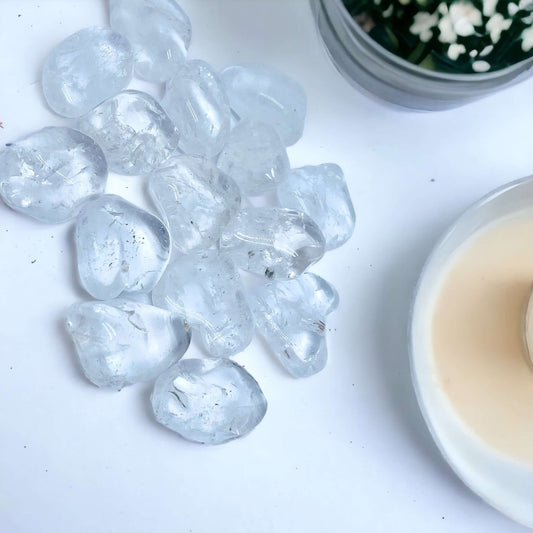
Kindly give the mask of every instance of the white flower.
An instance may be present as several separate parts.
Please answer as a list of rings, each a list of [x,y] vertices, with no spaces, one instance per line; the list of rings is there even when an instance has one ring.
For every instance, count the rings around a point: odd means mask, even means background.
[[[387,18],[391,16],[393,14],[394,8],[393,4],[391,4],[386,10],[382,11],[382,13],[383,17]]]
[[[502,31],[508,30],[512,23],[512,19],[505,19],[501,13],[497,13],[490,17],[490,18],[486,24],[486,28],[490,33],[490,37],[493,43],[497,43],[500,39]]]
[[[462,44],[461,44],[454,43],[449,46],[447,53],[448,57],[453,60],[457,60],[460,55],[466,52],[466,47]]]
[[[486,72],[491,69],[490,68],[490,64],[487,62],[482,60],[478,60],[473,62],[472,67],[473,71],[481,73],[482,72]]]
[[[516,3],[510,2],[508,5],[508,12],[509,16],[513,16],[519,11],[519,7]]]
[[[439,22],[438,25],[440,31],[439,40],[444,43],[455,43],[458,36],[468,36],[475,33],[475,26],[480,26],[482,23],[482,13],[470,3],[464,0],[460,0],[452,3],[447,14],[444,15]]]
[[[438,20],[438,16],[436,14],[432,14],[425,12],[419,12],[415,14],[414,22],[410,28],[410,32],[415,35],[418,35],[420,40],[423,42],[428,42],[433,35],[433,27],[437,24]]]
[[[529,52],[533,47],[533,27],[529,27],[529,28],[524,29],[521,35],[522,41],[521,47],[524,52]]]
[[[519,4],[518,5],[519,9],[533,9],[533,4],[532,0],[520,0]]]
[[[445,43],[455,43],[457,39],[457,35],[454,29],[452,21],[448,14],[439,20],[438,26],[440,34],[439,35],[439,41]]]
[[[495,13],[498,0],[483,0],[483,15],[489,17]]]
[[[483,57],[489,54],[493,51],[494,47],[493,45],[489,45],[485,47],[484,47],[479,54],[482,58]]]

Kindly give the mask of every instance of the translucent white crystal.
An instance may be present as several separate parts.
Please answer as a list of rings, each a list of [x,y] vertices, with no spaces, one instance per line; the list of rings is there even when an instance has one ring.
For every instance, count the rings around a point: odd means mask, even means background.
[[[254,329],[253,318],[244,294],[240,278],[233,265],[229,259],[218,255],[214,250],[180,257],[170,264],[162,278],[152,292],[153,304],[179,314],[193,329],[198,331],[207,350],[213,357],[229,357],[245,349],[251,341]]]
[[[153,379],[184,355],[190,343],[190,333],[181,319],[162,309],[152,306],[121,299],[104,301],[77,303],[70,307],[66,322],[67,328],[73,340],[84,372],[88,379],[98,386],[119,389],[127,385]]]
[[[306,111],[306,94],[300,84],[283,73],[271,67],[257,63],[243,63],[229,66],[221,72],[221,76],[232,108],[241,119],[247,118],[265,122],[273,126],[286,146],[294,144],[302,136]]]
[[[323,369],[327,361],[327,350],[325,334],[326,316],[338,306],[338,296],[336,290],[324,279],[312,273],[305,273],[298,278],[287,281],[273,281],[255,289],[249,300],[258,329],[269,344],[285,368],[295,377],[305,377],[316,373]]]
[[[208,444],[220,444],[244,436],[257,426],[266,413],[267,402],[258,384],[246,370],[231,360],[223,359],[183,359],[163,373],[156,381],[151,400],[156,420],[188,440]]]
[[[200,157],[188,156],[172,156],[159,171],[151,174],[149,184],[149,192],[171,233],[174,246],[184,253],[209,247],[216,244],[224,227],[239,209],[241,201],[239,189],[232,179],[223,173],[209,160]]]
[[[66,127],[48,127],[29,135],[17,142],[8,144],[6,148],[0,152],[0,195],[6,204],[13,209],[44,222],[51,223],[63,222],[76,216],[84,201],[92,196],[104,192],[107,178],[107,164],[102,150],[92,139],[77,131]]]
[[[323,256],[325,245],[324,237],[315,222],[303,213],[289,209],[265,207],[241,209],[224,230],[220,240],[220,250],[229,254],[237,267],[271,278],[291,279],[297,276]]]
[[[244,195],[259,195],[274,188],[287,177],[289,170],[289,162],[286,150],[275,130],[269,124],[247,120],[243,120],[236,125],[231,132],[227,142],[219,156],[217,163],[220,169],[232,177],[239,186]]]
[[[79,120],[79,129],[96,140],[104,151],[111,171],[129,175],[147,173],[160,167],[173,151],[178,147],[179,135],[173,123],[162,108],[153,97],[140,91],[128,90],[115,95],[103,102]]]
[[[166,85],[166,91],[161,103],[180,131],[180,148],[186,153],[208,157],[212,157],[220,152],[230,131],[231,111],[219,76],[210,65],[203,61],[197,60],[183,62],[175,75]]]
[[[112,299],[124,292],[149,292],[159,280],[168,262],[171,248],[170,236],[165,226],[158,218],[115,195],[104,195],[85,203],[80,212],[76,227],[76,242],[78,269],[82,286],[96,299]]]
[[[277,192],[279,203],[284,207],[295,209],[310,215],[320,228],[326,240],[326,249],[328,250],[339,247],[351,237],[355,224],[355,213],[342,170],[337,164],[323,164],[316,166],[307,166],[291,170],[288,179],[279,185]]]
[[[191,40],[191,25],[188,16],[174,0],[110,0],[110,23],[113,29],[126,37],[132,45],[134,53],[136,75],[144,79],[155,82],[163,82],[170,78],[185,57]]]
[[[54,48],[45,61],[42,74],[42,86],[45,97],[49,105],[56,113],[70,118],[79,117],[107,98],[124,88],[131,81],[133,68],[133,56],[130,44],[124,37],[108,28],[100,27],[89,27],[74,33]]]

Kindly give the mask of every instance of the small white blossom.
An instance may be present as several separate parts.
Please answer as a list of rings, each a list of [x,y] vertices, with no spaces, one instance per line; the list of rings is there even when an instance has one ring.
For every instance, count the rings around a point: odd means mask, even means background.
[[[480,60],[473,62],[472,67],[473,71],[481,73],[482,72],[486,72],[491,69],[490,68],[490,64],[485,61]]]
[[[386,10],[382,11],[382,13],[383,17],[387,18],[391,16],[392,15],[394,10],[394,6],[391,4]]]
[[[423,42],[428,42],[432,38],[433,34],[433,27],[437,24],[438,20],[438,16],[436,14],[432,14],[425,12],[419,12],[415,14],[414,22],[410,28],[410,32],[415,35],[418,35],[420,40]]]
[[[508,13],[511,17],[515,15],[519,10],[520,9],[518,5],[512,2],[508,4]]]
[[[519,4],[518,5],[519,9],[533,9],[533,4],[532,0],[520,0]]]
[[[496,11],[496,6],[498,2],[498,0],[483,0],[483,15],[489,17],[495,13]]]
[[[463,36],[468,36],[475,33],[475,26],[480,26],[482,23],[482,13],[470,3],[464,0],[460,0],[452,3],[447,14],[442,17],[438,24],[440,34],[438,40],[444,43],[455,43],[458,35]]]
[[[453,60],[457,60],[460,55],[466,52],[466,47],[462,44],[461,44],[454,43],[449,46],[447,53],[448,57]]]
[[[522,41],[521,47],[524,52],[529,52],[533,47],[533,27],[529,27],[529,28],[524,29],[521,35]]]
[[[501,13],[497,13],[490,17],[490,18],[486,24],[486,29],[490,32],[490,36],[492,43],[497,43],[500,39],[502,31],[508,30],[512,23],[512,19],[505,19]]]
[[[448,7],[446,3],[442,2],[438,5],[437,11],[443,15],[449,14],[448,13]]]
[[[489,54],[493,51],[494,47],[493,45],[489,45],[487,46],[481,50],[480,54],[479,52],[480,57],[483,57]]]
[[[470,57],[473,58],[477,57],[478,53],[479,53],[478,50],[473,49],[473,50],[470,51],[469,54]]]
[[[445,43],[455,43],[457,39],[457,35],[453,28],[453,24],[449,16],[445,16],[438,22],[439,36],[439,41]]]

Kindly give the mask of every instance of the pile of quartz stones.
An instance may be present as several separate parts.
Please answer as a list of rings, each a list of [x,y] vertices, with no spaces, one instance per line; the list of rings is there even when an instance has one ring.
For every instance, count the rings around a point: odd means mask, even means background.
[[[68,310],[66,324],[86,377],[98,386],[118,389],[139,382],[155,380],[151,401],[156,420],[187,439],[216,445],[245,435],[263,419],[267,404],[257,381],[230,358],[247,348],[257,328],[287,371],[295,377],[309,376],[323,370],[327,357],[325,317],[338,306],[337,292],[329,282],[306,270],[328,251],[343,244],[353,233],[355,215],[342,171],[335,163],[291,169],[286,149],[302,136],[307,97],[299,84],[281,72],[261,64],[234,64],[219,72],[202,60],[186,60],[191,34],[190,20],[174,0],[110,0],[110,27],[88,27],[72,35],[52,49],[43,67],[42,86],[48,105],[58,114],[75,120],[71,127],[47,127],[7,146],[0,154],[0,196],[9,207],[45,223],[61,223],[76,218],[75,237],[79,280],[93,300],[76,303]],[[148,192],[160,215],[156,216],[116,195],[106,194],[107,172],[147,177]],[[143,92],[125,89],[134,76],[166,86],[161,102]],[[190,344],[191,332],[200,338],[208,357],[182,359]],[[265,281],[245,284],[238,271],[249,271]],[[249,197],[278,198],[263,207],[253,207]]]

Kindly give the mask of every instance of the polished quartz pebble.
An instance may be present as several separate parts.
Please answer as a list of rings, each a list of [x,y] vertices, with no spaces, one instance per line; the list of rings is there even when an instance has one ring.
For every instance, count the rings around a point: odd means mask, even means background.
[[[338,307],[338,295],[334,287],[322,278],[312,273],[305,273],[298,278],[287,281],[273,281],[257,288],[250,297],[250,303],[258,329],[264,337],[283,365],[293,377],[306,377],[314,374],[323,369],[327,361],[327,348],[325,334],[326,316]]]
[[[129,90],[120,93],[103,102],[79,120],[79,129],[96,140],[104,151],[111,171],[125,175],[144,174],[160,167],[163,163],[178,147],[179,135],[173,123],[155,99],[144,92]]]
[[[171,245],[169,232],[158,218],[115,195],[104,195],[85,203],[79,215],[76,227],[76,244],[78,269],[82,286],[96,299],[112,299],[124,292],[149,292],[159,280],[169,260]]]
[[[338,247],[345,243],[352,235],[356,219],[354,209],[342,170],[337,164],[324,164],[316,166],[307,166],[291,170],[288,179],[279,185],[277,194],[280,205],[301,211],[312,217],[320,228],[326,240],[326,250],[330,250]]]
[[[207,351],[214,357],[227,357],[237,354],[246,348],[252,340],[254,328],[252,315],[244,294],[240,278],[229,258],[218,255],[213,249],[205,252],[178,257],[167,269],[161,280],[152,292],[153,304],[179,314],[194,329],[199,332]]]
[[[285,146],[293,145],[302,136],[306,112],[306,94],[300,84],[283,73],[269,66],[258,63],[243,63],[229,66],[221,72],[221,77],[232,108],[241,119],[248,118],[267,123],[274,127]]]
[[[220,152],[230,132],[231,112],[222,84],[218,75],[208,63],[198,60],[184,62],[174,76],[166,85],[165,95],[162,100],[163,106],[180,131],[180,149],[189,154],[212,157]]]
[[[232,179],[219,170],[210,160],[193,156],[173,156],[166,162],[165,167],[150,175],[149,192],[163,219],[169,228],[174,246],[182,252],[187,253],[196,250],[208,248],[217,243],[224,226],[230,221],[240,207],[241,199],[239,189]]]
[[[134,54],[135,66],[135,72],[138,77],[154,82],[163,82],[170,78],[186,57],[191,38],[191,26],[189,18],[175,0],[110,0],[110,24],[113,29],[126,37],[132,45]]]
[[[89,27],[81,30],[70,36],[54,48],[45,61],[42,73],[42,87],[46,101],[54,112],[69,118],[79,117],[107,98],[126,87],[132,78],[133,64],[133,56],[130,44],[124,37],[108,28],[102,27]]]
[[[302,212],[282,208],[260,207],[241,209],[223,232],[220,241],[220,251],[229,254],[237,267],[271,278],[291,279],[299,275],[323,256],[325,247],[324,237],[315,222]]]
[[[128,385],[153,379],[182,357],[190,343],[190,331],[185,326],[182,320],[165,310],[152,306],[121,299],[98,301],[77,303],[71,306],[67,314],[66,327],[75,345],[84,373],[87,378],[98,386],[119,389]]]
[[[245,369],[233,361],[225,359],[183,359],[163,373],[156,381],[151,397],[152,407],[157,421],[186,439],[196,442],[208,444],[221,444],[245,435],[257,426],[266,413],[267,402],[257,382]]]
[[[239,186],[244,195],[259,195],[274,188],[287,177],[289,170],[289,162],[286,150],[275,130],[269,124],[247,120],[243,120],[234,127],[224,148],[219,156],[217,164],[220,169],[232,177]]]
[[[8,144],[6,148],[0,152],[0,196],[8,206],[15,210],[46,223],[60,223],[75,217],[84,201],[94,195],[104,192],[107,179],[107,164],[102,150],[92,139],[77,131],[66,127],[48,127],[29,135],[17,142]]]

